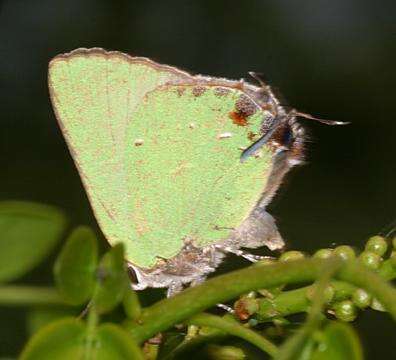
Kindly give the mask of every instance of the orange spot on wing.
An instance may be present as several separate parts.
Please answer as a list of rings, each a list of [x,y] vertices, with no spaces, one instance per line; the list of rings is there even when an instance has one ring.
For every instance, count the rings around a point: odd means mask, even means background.
[[[247,135],[247,138],[251,141],[253,141],[257,135],[257,134],[251,131],[249,131]]]
[[[231,111],[229,114],[229,116],[232,120],[233,123],[239,126],[247,126],[248,124],[248,122],[245,116],[241,113],[235,112],[236,111]]]

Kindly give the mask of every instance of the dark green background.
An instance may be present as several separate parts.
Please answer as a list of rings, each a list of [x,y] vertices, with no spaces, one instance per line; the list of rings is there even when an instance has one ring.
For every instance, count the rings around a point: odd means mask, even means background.
[[[0,80],[1,118],[0,146],[1,176],[0,199],[21,199],[55,204],[65,209],[75,223],[95,223],[76,170],[69,155],[50,106],[46,81],[48,60],[57,54],[77,48],[98,46],[148,57],[198,73],[235,78],[245,77],[250,70],[263,72],[273,86],[279,89],[289,104],[300,110],[320,117],[351,122],[348,127],[330,127],[302,119],[310,134],[307,153],[307,164],[293,171],[270,207],[290,247],[307,251],[342,243],[361,246],[367,237],[378,232],[395,218],[395,105],[396,1],[320,0],[225,1],[221,0],[193,1],[184,0],[160,1],[71,0],[53,1],[3,0],[0,4]],[[379,358],[380,354],[396,357],[394,342],[395,327],[387,315],[367,311],[358,318],[357,325],[366,347],[368,359]],[[1,309],[0,355],[14,354],[24,341],[23,311]],[[50,281],[49,270],[43,267],[28,278],[41,283]]]

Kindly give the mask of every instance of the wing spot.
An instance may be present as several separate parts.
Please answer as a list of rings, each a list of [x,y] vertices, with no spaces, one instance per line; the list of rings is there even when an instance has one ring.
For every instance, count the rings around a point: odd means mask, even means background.
[[[249,124],[247,118],[255,114],[258,110],[256,105],[249,97],[245,95],[241,95],[238,99],[235,104],[235,110],[230,112],[229,116],[232,120],[232,122],[238,126],[246,126]]]
[[[135,140],[134,143],[135,146],[140,146],[144,144],[144,140],[139,138]]]
[[[245,95],[241,95],[236,102],[235,106],[236,110],[236,112],[242,116],[247,117],[251,116],[257,112],[257,107],[255,103],[247,96]]]
[[[229,116],[232,120],[233,123],[239,126],[247,126],[248,124],[248,122],[244,114],[240,112],[232,111],[229,114]]]
[[[186,87],[178,87],[176,91],[177,91],[178,96],[181,97],[184,93],[186,89],[184,88]]]
[[[215,97],[216,96],[221,97],[225,96],[229,94],[231,90],[224,87],[216,87],[214,90]]]
[[[225,133],[221,133],[217,135],[217,139],[225,139],[230,138],[234,135],[230,132],[223,132]]]
[[[200,86],[195,86],[192,90],[192,92],[193,96],[198,97],[200,96],[207,90],[206,87]]]
[[[249,131],[247,135],[248,140],[253,141],[254,141],[257,135],[257,134],[251,131]]]

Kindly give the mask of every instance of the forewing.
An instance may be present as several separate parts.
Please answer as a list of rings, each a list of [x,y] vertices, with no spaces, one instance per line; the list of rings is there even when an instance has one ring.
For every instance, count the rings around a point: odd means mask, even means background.
[[[101,49],[80,49],[68,54],[59,56],[51,61],[49,69],[49,85],[52,103],[58,120],[82,179],[97,219],[109,242],[113,244],[120,241],[127,241],[124,235],[128,233],[128,214],[131,201],[126,184],[125,153],[125,134],[128,124],[135,121],[134,114],[135,109],[147,92],[168,81],[176,81],[185,78],[189,75],[170,67],[158,65],[145,58],[132,58],[119,52],[106,52]]]
[[[158,258],[169,258],[176,255],[189,240],[200,246],[211,244],[228,237],[233,228],[238,227],[254,207],[265,187],[271,165],[271,151],[265,146],[256,157],[251,157],[245,163],[240,162],[241,151],[257,139],[263,117],[269,116],[242,91],[230,86],[217,86],[213,83],[205,85],[166,85],[147,93],[144,100],[137,107],[134,115],[136,120],[129,123],[125,145],[128,193],[133,194],[129,201],[129,229],[130,243],[128,259],[139,266],[152,267]]]

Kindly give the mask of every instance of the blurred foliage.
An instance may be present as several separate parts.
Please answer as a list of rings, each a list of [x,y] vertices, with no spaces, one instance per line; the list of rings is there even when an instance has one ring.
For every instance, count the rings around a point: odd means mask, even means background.
[[[2,283],[0,287],[0,303],[4,306],[24,306],[30,309],[26,321],[30,338],[23,349],[19,359],[28,360],[61,359],[142,359],[151,360],[192,358],[199,353],[199,359],[259,359],[265,354],[277,360],[293,359],[306,360],[359,360],[363,358],[362,346],[354,329],[348,322],[355,320],[359,310],[370,306],[388,312],[396,321],[396,289],[386,281],[396,279],[395,242],[381,236],[370,237],[364,249],[356,258],[356,252],[346,245],[317,251],[313,257],[294,250],[283,253],[278,259],[260,261],[247,268],[215,277],[198,286],[187,289],[172,297],[148,306],[142,306],[138,295],[131,288],[125,267],[123,245],[117,245],[106,252],[98,263],[98,244],[94,232],[86,227],[78,227],[68,236],[54,264],[54,278],[56,289]],[[46,239],[49,249],[65,230],[65,217],[60,210],[39,204],[13,201],[0,203],[0,221],[5,231],[1,234],[6,240],[11,233],[14,247],[22,248],[34,246],[38,234],[31,230],[37,229],[41,239]],[[220,315],[201,312],[218,304],[235,300],[231,313]],[[4,273],[16,267],[11,260],[1,266]],[[292,315],[307,313],[306,322],[295,321]],[[0,241],[0,254],[9,250],[8,241]],[[21,276],[32,268],[24,265],[17,273]],[[372,254],[376,255],[374,267]]]
[[[54,266],[54,276],[57,287],[65,300],[72,304],[78,305],[87,301],[92,295],[94,289],[98,257],[97,250],[97,242],[94,233],[89,228],[83,227],[79,227],[73,231],[67,240]]]
[[[0,205],[0,271],[0,282],[4,282],[14,280],[32,269],[46,257],[61,238],[62,233],[65,231],[66,221],[62,212],[49,206],[25,202],[10,202],[0,202]]]

